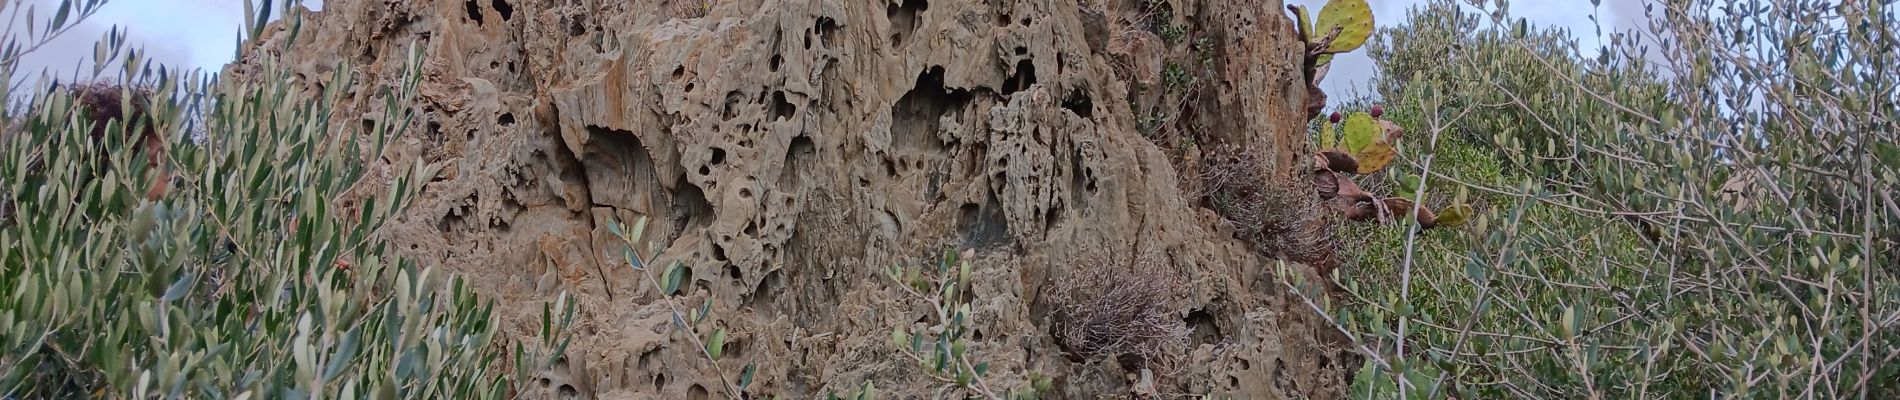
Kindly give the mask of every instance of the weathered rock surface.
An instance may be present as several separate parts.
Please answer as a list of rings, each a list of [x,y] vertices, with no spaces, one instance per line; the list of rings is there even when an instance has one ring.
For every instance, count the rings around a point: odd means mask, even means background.
[[[470,276],[517,341],[538,334],[540,306],[565,289],[581,304],[566,361],[540,375],[546,391],[523,396],[663,399],[725,397],[712,365],[673,327],[656,291],[626,264],[605,222],[649,217],[661,260],[680,260],[691,268],[686,305],[715,298],[710,324],[728,328],[731,343],[716,367],[734,376],[747,363],[758,367],[750,393],[808,399],[873,381],[887,394],[930,399],[945,394],[888,344],[890,328],[914,324],[926,315],[880,272],[892,264],[916,264],[950,246],[977,250],[973,355],[991,364],[993,387],[1016,387],[1032,372],[1055,378],[1056,399],[1128,395],[1137,392],[1230,394],[1238,398],[1341,398],[1345,355],[1320,338],[1331,329],[1285,293],[1264,257],[1200,199],[1196,145],[1257,149],[1270,177],[1293,193],[1312,193],[1303,175],[1305,85],[1298,71],[1299,47],[1279,1],[1137,0],[719,0],[702,9],[696,0],[329,0],[324,11],[309,13],[295,39],[281,23],[227,71],[234,82],[267,61],[294,66],[305,89],[343,89],[334,126],[356,128],[388,114],[380,94],[398,82],[411,44],[425,49],[416,128],[374,163],[372,175],[419,161],[443,167],[409,211],[384,233],[404,254]],[[1184,283],[1178,316],[1194,332],[1178,366],[1150,371],[1154,382],[1142,383],[1140,367],[1115,360],[1070,361],[1050,337],[1043,287],[1102,258],[1132,262],[1136,254],[1159,254]],[[1177,69],[1195,74],[1191,83],[1165,77]],[[382,181],[369,178],[359,190],[378,191]]]

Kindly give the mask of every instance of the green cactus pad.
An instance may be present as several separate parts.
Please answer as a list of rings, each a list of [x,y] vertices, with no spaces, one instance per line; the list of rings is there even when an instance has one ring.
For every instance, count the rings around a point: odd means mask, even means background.
[[[1349,52],[1363,45],[1373,31],[1374,19],[1369,6],[1365,0],[1331,0],[1321,10],[1311,35],[1318,41],[1336,26],[1342,28],[1340,35],[1329,45],[1328,51],[1334,53]]]
[[[1337,144],[1337,130],[1334,123],[1329,120],[1322,120],[1322,126],[1318,134],[1319,145],[1322,150],[1334,148]]]
[[[1381,128],[1371,116],[1364,112],[1353,112],[1343,120],[1343,144],[1348,153],[1355,155],[1371,144],[1379,140],[1383,133]]]

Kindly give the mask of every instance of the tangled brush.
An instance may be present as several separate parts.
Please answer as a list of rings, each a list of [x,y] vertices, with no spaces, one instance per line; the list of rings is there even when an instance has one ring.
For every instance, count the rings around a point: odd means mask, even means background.
[[[1123,262],[1087,262],[1074,273],[1055,281],[1047,296],[1053,306],[1051,314],[1052,329],[1058,344],[1074,358],[1089,360],[1133,355],[1145,362],[1165,364],[1171,362],[1170,356],[1181,354],[1187,342],[1188,330],[1180,318],[1177,298],[1181,288],[1179,279],[1167,269],[1168,264],[1151,256]]]

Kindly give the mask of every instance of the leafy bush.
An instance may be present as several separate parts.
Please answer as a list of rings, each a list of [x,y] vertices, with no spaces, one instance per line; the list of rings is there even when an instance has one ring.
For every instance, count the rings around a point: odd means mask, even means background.
[[[1900,286],[1893,256],[1900,238],[1900,207],[1890,194],[1900,181],[1900,80],[1893,72],[1896,11],[1876,1],[1833,4],[1788,0],[1751,3],[1687,0],[1655,5],[1649,31],[1614,34],[1600,57],[1585,59],[1566,33],[1508,19],[1508,2],[1488,2],[1476,9],[1440,0],[1412,12],[1407,23],[1380,31],[1370,51],[1387,77],[1376,83],[1396,122],[1412,131],[1400,162],[1419,172],[1422,187],[1453,187],[1470,192],[1478,211],[1469,229],[1427,232],[1380,226],[1349,227],[1357,241],[1342,246],[1350,261],[1337,278],[1348,294],[1336,306],[1296,281],[1322,313],[1333,316],[1367,360],[1353,384],[1357,397],[1448,398],[1894,398],[1900,394]]]
[[[149,65],[114,32],[99,46],[100,70],[116,65],[124,74],[88,84],[52,83],[43,78],[30,88],[0,85],[0,96],[25,102],[0,117],[0,176],[6,177],[0,201],[14,211],[0,222],[0,315],[0,397],[11,398],[280,398],[500,398],[514,388],[491,369],[503,357],[490,311],[460,279],[388,254],[376,233],[435,171],[420,165],[392,172],[378,194],[349,193],[364,178],[366,162],[410,125],[403,114],[359,133],[328,125],[338,89],[310,96],[294,91],[289,67],[267,63],[254,82],[222,82]],[[31,21],[59,33],[105,4],[101,1],[64,1],[48,21]],[[18,57],[52,38],[34,33],[24,41],[9,34],[0,79],[13,83]],[[394,113],[417,91],[419,54],[412,51],[406,80],[382,89]],[[560,355],[543,352],[560,327],[546,326],[534,361],[521,346],[515,352],[517,373]],[[15,0],[5,7],[30,7]],[[339,81],[350,68],[337,68]]]

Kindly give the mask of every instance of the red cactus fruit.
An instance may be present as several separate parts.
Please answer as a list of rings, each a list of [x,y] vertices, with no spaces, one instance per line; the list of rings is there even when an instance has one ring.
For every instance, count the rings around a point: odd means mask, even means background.
[[[1340,123],[1342,116],[1339,112],[1335,111],[1329,116],[1329,121],[1333,123]]]
[[[1375,118],[1381,117],[1383,113],[1383,109],[1381,105],[1373,105],[1369,111],[1369,115]]]

